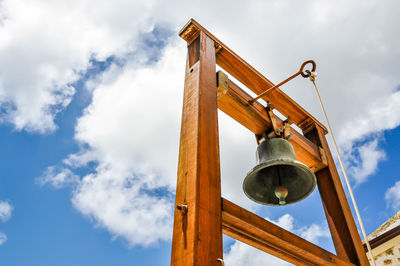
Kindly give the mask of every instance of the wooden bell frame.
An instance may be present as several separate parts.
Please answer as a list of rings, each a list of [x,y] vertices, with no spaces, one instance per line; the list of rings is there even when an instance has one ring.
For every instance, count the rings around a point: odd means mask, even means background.
[[[323,249],[221,197],[221,189],[218,124],[217,112],[218,108],[250,130],[258,137],[271,128],[271,120],[265,107],[257,102],[250,103],[252,98],[221,71],[216,72],[216,63],[249,89],[258,94],[275,85],[271,82],[195,21],[191,19],[178,34],[187,42],[188,51],[185,78],[176,196],[176,207],[174,219],[171,266],[223,265],[223,252],[222,233],[296,265],[369,265],[368,261],[325,136],[327,132],[326,128],[299,105],[278,88],[264,95],[262,99],[268,101],[281,113],[302,129],[304,136],[293,130],[294,135],[290,141],[294,148],[297,159],[311,168],[316,175],[318,188],[337,255]],[[283,121],[275,117],[278,126],[283,126]]]

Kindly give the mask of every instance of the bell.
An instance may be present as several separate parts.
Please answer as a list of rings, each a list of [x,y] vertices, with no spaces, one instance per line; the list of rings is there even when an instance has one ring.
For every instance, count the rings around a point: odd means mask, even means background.
[[[292,145],[286,140],[282,138],[271,138],[264,141],[258,146],[256,154],[257,165],[248,173],[243,183],[243,189],[248,198],[260,204],[280,206],[295,203],[307,197],[315,189],[316,183],[316,178],[313,172],[305,165],[297,160]]]

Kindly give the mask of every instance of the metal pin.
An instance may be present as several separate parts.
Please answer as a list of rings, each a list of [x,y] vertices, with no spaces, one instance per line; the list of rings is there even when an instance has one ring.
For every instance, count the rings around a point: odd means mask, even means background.
[[[186,214],[188,210],[188,205],[186,204],[179,204],[181,205],[177,205],[176,208],[180,211],[182,215],[186,215]]]

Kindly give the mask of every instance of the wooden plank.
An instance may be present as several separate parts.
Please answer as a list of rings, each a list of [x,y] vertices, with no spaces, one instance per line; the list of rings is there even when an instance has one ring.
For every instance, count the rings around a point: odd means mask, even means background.
[[[217,71],[217,83],[218,89],[217,93],[218,101],[218,108],[257,135],[262,135],[267,130],[271,128],[271,122],[264,106],[257,102],[250,105],[248,102],[252,97],[244,91],[227,77],[227,75],[221,71]],[[315,172],[327,166],[325,158],[321,158],[321,151],[319,147],[300,134],[296,130],[291,131],[294,135],[290,141],[293,146],[294,147],[297,159],[305,164]],[[276,116],[277,123],[279,127],[283,126],[283,121]]]
[[[172,245],[171,265],[181,266],[218,265],[217,259],[223,257],[222,240],[221,213],[221,195],[217,114],[216,83],[216,70],[214,42],[206,34],[202,34],[189,46],[185,80],[185,84],[181,131],[176,200],[176,205],[187,204],[187,213],[183,214],[175,209],[173,238]]]
[[[210,33],[198,23],[195,20],[191,19],[182,29],[179,34],[189,45],[200,31],[205,33],[214,41],[218,51],[216,59],[217,64],[251,90],[257,94],[264,92],[265,90],[274,86],[274,84],[265,77]],[[311,130],[316,123],[327,133],[326,128],[316,119],[292,99],[278,88],[278,89],[272,91],[263,96],[262,99],[269,101],[275,106],[277,110],[287,117],[290,116],[293,122],[301,128],[305,132]],[[309,123],[310,119],[314,123]],[[306,124],[306,128],[302,126]]]
[[[225,199],[222,199],[222,222],[224,234],[228,235],[246,243],[254,247],[262,250],[287,261],[299,265],[354,265],[317,246],[256,215],[240,207]]]
[[[357,228],[355,223],[342,185],[332,156],[327,142],[325,136],[323,129],[318,126],[305,136],[314,141],[317,145],[321,145],[326,154],[328,167],[316,173],[317,183],[327,220],[338,257],[352,262],[357,265],[369,265]]]

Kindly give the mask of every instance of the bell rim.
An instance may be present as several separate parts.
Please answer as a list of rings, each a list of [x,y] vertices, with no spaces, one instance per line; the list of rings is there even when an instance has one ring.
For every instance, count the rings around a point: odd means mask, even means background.
[[[248,173],[243,181],[243,183],[242,187],[245,194],[248,198],[257,203],[268,206],[280,206],[280,207],[293,204],[298,202],[308,197],[315,189],[317,182],[316,176],[315,175],[309,167],[302,163],[296,160],[274,159],[275,160],[270,160],[259,164],[256,166],[249,172]],[[251,176],[257,171],[259,171],[267,167],[274,166],[276,165],[283,165],[300,166],[303,170],[304,168],[305,172],[311,176],[313,180],[313,185],[312,189],[301,198],[299,199],[283,205],[277,204],[270,204],[263,202],[259,201],[248,194],[245,189],[245,184],[247,179]]]

